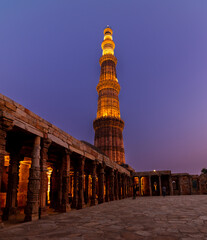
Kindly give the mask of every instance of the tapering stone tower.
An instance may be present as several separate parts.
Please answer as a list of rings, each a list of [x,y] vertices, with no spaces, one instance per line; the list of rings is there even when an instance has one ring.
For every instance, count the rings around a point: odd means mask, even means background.
[[[104,39],[101,45],[102,49],[102,56],[99,61],[101,68],[101,72],[99,82],[96,88],[99,96],[98,101],[97,116],[93,123],[93,125],[95,132],[95,141],[94,145],[107,155],[108,155],[110,159],[120,164],[125,163],[125,157],[123,139],[123,134],[124,122],[120,116],[119,99],[118,97],[120,89],[116,73],[116,68],[117,60],[114,54],[115,43],[112,36],[113,32],[111,28],[107,26],[104,31]]]

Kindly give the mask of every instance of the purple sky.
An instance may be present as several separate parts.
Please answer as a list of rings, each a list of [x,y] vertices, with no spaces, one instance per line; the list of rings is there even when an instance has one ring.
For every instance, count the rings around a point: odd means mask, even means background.
[[[0,92],[16,101],[50,122],[77,138],[93,143],[94,135],[92,123],[96,116],[97,104],[97,98],[96,85],[98,84],[100,71],[99,60],[101,53],[101,44],[103,37],[103,30],[108,23],[114,31],[115,54],[118,59],[117,70],[118,79],[121,86],[120,99],[121,116],[125,123],[124,138],[126,157],[126,162],[138,171],[147,170],[170,170],[177,172],[199,173],[202,168],[207,166],[207,0],[176,0],[172,1],[136,0],[123,1],[119,0],[90,1],[86,0],[55,0],[16,1],[1,0],[0,5]]]

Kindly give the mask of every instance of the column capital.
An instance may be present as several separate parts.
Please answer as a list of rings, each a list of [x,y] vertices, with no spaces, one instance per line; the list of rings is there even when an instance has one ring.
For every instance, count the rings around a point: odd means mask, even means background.
[[[65,148],[65,154],[68,155],[72,155],[72,153],[74,152],[69,149]]]
[[[85,156],[81,155],[78,157],[82,160],[85,160],[87,158]]]
[[[100,162],[96,159],[92,161],[92,165],[95,166],[93,165],[97,166],[99,163]]]
[[[110,176],[114,176],[114,169],[111,169],[109,170]]]
[[[47,148],[47,150],[50,146],[52,142],[53,141],[47,138],[42,138],[42,148]]]
[[[1,116],[0,119],[0,127],[5,131],[10,131],[12,129],[14,124],[13,125],[13,120],[8,118],[4,116]]]

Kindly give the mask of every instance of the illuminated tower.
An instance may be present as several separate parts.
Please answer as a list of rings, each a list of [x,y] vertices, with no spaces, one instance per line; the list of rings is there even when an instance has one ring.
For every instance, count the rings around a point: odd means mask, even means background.
[[[116,73],[116,68],[117,60],[114,53],[115,44],[112,37],[113,31],[108,25],[104,32],[104,39],[101,45],[102,49],[102,55],[99,61],[101,68],[101,70],[99,82],[96,88],[99,96],[98,101],[97,116],[93,123],[93,125],[95,132],[95,138],[94,145],[107,155],[112,160],[120,164],[125,163],[125,157],[123,139],[123,134],[124,122],[120,116],[119,99],[118,97],[120,89]]]

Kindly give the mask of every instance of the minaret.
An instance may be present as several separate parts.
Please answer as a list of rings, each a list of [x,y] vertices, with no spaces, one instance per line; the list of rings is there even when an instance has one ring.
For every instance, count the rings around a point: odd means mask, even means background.
[[[94,145],[107,155],[110,159],[120,164],[125,163],[125,157],[123,139],[123,134],[124,122],[121,118],[120,114],[119,101],[118,94],[119,96],[120,86],[117,79],[116,70],[117,59],[114,55],[115,44],[112,36],[113,32],[111,28],[107,26],[104,31],[104,39],[101,45],[102,51],[102,55],[99,61],[101,68],[100,78],[97,87],[98,97],[98,101],[97,116],[93,123],[93,125],[95,132],[95,138]]]

